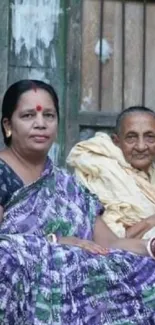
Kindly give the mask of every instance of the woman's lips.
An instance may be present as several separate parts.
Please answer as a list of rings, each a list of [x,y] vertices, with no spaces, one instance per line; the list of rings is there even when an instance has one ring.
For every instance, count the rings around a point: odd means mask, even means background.
[[[138,154],[134,156],[134,159],[139,159],[139,160],[148,158],[148,155],[144,154]]]
[[[50,138],[48,136],[42,135],[33,135],[32,137],[36,142],[40,142],[41,143],[45,142]]]

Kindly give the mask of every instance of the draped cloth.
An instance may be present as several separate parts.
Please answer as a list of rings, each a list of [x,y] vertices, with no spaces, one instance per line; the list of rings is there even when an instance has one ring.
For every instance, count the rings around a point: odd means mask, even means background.
[[[32,184],[16,191],[5,208],[4,219],[0,228],[0,325],[122,325],[126,324],[135,325],[146,325],[155,324],[155,261],[148,257],[144,257],[119,250],[110,250],[109,254],[102,256],[98,254],[93,254],[77,247],[52,243],[48,240],[48,235],[52,232],[58,236],[74,236],[84,239],[92,240],[95,217],[103,212],[103,208],[95,196],[90,194],[88,190],[78,184],[74,177],[69,175],[64,171],[56,168],[49,162],[41,178]]]
[[[75,173],[77,177],[91,192],[96,194],[105,207],[105,211],[102,217],[112,231],[120,237],[125,237],[126,229],[145,218],[155,213],[155,165],[150,166],[148,176],[142,171],[135,169],[126,161],[120,148],[115,145],[107,134],[99,132],[92,138],[81,142],[75,145],[71,151],[67,159],[67,163],[75,169]],[[151,236],[155,236],[155,227],[144,235],[144,238],[150,238]]]

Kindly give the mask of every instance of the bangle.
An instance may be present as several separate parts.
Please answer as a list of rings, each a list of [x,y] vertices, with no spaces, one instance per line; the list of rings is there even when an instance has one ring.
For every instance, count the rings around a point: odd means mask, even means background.
[[[57,243],[57,238],[55,234],[54,233],[50,233],[48,236],[48,238],[50,238],[51,239],[52,237],[52,241],[53,243]]]
[[[150,239],[147,244],[147,249],[148,253],[151,258],[155,259],[155,237],[154,237]]]

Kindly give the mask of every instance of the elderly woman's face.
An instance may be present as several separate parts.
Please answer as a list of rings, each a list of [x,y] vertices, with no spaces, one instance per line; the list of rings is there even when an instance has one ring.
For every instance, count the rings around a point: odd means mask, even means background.
[[[120,134],[118,138],[118,142],[117,143],[122,150],[126,161],[130,163],[134,168],[142,170],[147,172],[155,157],[155,119],[151,114],[141,113],[137,112],[126,116],[122,122]]]
[[[26,152],[42,152],[46,153],[54,141],[56,137],[57,133],[58,120],[56,110],[52,99],[48,92],[42,89],[37,89],[35,90],[31,90],[23,93],[19,99],[16,110],[13,114],[10,125],[12,134],[12,140],[11,145],[17,148],[18,150]]]

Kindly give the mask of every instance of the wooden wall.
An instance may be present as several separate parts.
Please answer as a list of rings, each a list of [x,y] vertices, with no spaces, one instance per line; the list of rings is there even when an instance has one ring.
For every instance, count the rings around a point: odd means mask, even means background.
[[[103,129],[109,132],[114,126],[117,113],[131,105],[144,104],[155,109],[155,98],[154,94],[155,80],[155,2],[144,0],[131,1],[119,0],[101,0],[104,4],[102,13],[100,0],[0,0],[0,102],[8,85],[17,80],[25,78],[34,78],[44,80],[51,83],[57,91],[60,99],[61,113],[61,119],[58,143],[53,146],[51,154],[56,162],[60,157],[59,162],[64,164],[66,156],[76,141],[91,136],[97,129]],[[109,60],[104,64],[100,62],[99,58],[95,53],[95,47],[100,35],[100,21],[101,13],[103,17],[103,30],[102,37],[108,41],[113,52]],[[99,73],[102,80],[101,95],[102,103],[100,108],[98,99]],[[0,147],[2,147],[2,136],[0,136]],[[144,16],[144,3],[146,3],[146,8]],[[146,27],[144,32],[144,23]]]
[[[145,101],[145,105],[155,109],[155,98],[154,94],[155,86],[155,13],[155,2],[145,1],[146,5],[144,9],[144,1],[115,1],[105,0],[103,8],[103,36],[109,43],[114,53],[108,63],[102,64],[102,111],[107,112],[119,112],[122,108],[122,61],[124,60],[124,99],[123,108],[137,104],[142,104],[143,76],[143,70],[145,64],[145,88],[144,93]],[[94,52],[95,46],[99,38],[100,10],[101,2],[94,0],[84,0],[83,5],[82,40],[82,87],[81,110],[95,111],[99,109],[98,104],[98,79],[99,59]],[[123,32],[124,34],[124,58],[122,56],[122,46]],[[124,8],[124,31],[122,30],[123,22],[123,2],[125,3]],[[144,31],[145,33],[145,48],[144,50]],[[144,24],[146,24],[146,29],[144,30]]]

